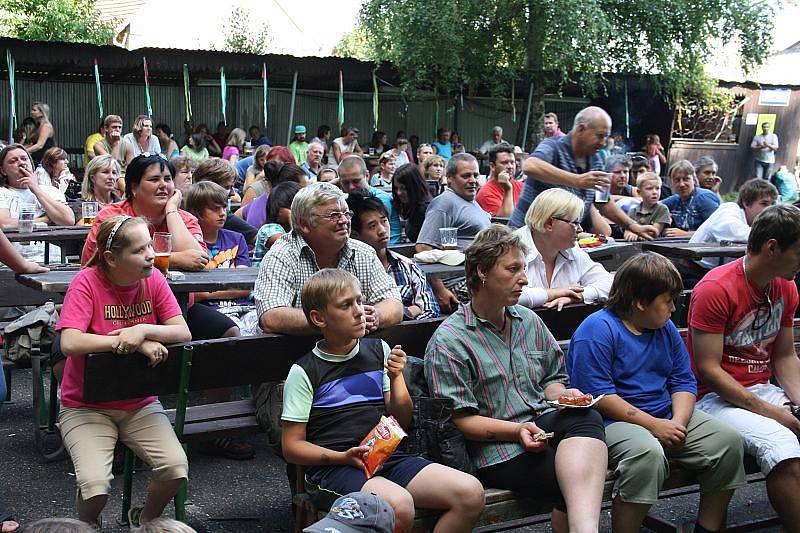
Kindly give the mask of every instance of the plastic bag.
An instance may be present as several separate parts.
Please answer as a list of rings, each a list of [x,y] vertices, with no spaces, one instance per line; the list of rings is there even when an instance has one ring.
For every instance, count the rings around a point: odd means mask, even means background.
[[[403,438],[408,436],[393,416],[388,417],[382,416],[379,422],[368,434],[360,444],[360,446],[369,446],[369,450],[364,453],[362,457],[366,478],[369,479],[381,468],[398,446]]]

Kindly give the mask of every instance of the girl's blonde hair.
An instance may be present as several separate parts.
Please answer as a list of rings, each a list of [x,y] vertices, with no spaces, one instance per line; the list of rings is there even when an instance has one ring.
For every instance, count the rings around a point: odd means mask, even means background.
[[[107,251],[117,254],[121,253],[124,248],[130,244],[130,231],[135,225],[142,224],[147,226],[147,222],[142,217],[133,217],[126,215],[117,215],[106,220],[101,223],[96,234],[96,248],[94,253],[86,263],[85,267],[97,266],[108,273],[109,266],[104,254]]]

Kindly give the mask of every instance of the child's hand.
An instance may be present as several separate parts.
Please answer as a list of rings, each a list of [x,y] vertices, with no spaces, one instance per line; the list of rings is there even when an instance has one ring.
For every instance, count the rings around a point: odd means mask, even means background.
[[[168,354],[168,349],[158,342],[149,340],[145,340],[139,347],[138,352],[146,356],[149,359],[148,366],[153,367],[167,360]]]
[[[112,350],[116,353],[125,354],[136,352],[145,340],[145,330],[137,325],[130,327],[114,330],[107,334],[116,337]]]
[[[370,447],[365,445],[363,446],[359,446],[353,447],[344,452],[345,465],[352,466],[360,470],[364,470],[363,455],[369,451]]]
[[[389,355],[386,366],[387,372],[390,378],[401,376],[406,363],[406,354],[402,349],[401,345],[395,345],[392,349]]]

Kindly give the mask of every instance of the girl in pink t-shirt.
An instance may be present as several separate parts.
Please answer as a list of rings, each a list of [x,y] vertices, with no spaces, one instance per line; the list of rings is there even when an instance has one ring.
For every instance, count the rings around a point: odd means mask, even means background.
[[[118,438],[140,457],[152,466],[153,476],[145,506],[132,508],[129,514],[133,526],[159,517],[188,475],[188,462],[160,403],[153,397],[94,404],[87,403],[83,397],[83,379],[86,354],[112,352],[136,357],[145,356],[150,367],[163,363],[169,353],[163,344],[190,341],[191,336],[174,296],[162,275],[153,266],[154,256],[147,224],[143,218],[120,215],[104,221],[97,232],[97,249],[83,270],[76,275],[67,291],[57,328],[61,333],[61,349],[68,356],[61,385],[62,407],[59,417],[59,428],[74,465],[78,490],[77,506],[80,519],[91,524],[101,524],[100,515],[106,503],[110,486],[114,447]]]

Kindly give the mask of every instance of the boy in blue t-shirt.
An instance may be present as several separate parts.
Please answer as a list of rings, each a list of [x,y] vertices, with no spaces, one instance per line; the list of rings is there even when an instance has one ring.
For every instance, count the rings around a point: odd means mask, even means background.
[[[301,293],[303,311],[310,324],[321,331],[324,337],[311,352],[297,360],[290,370],[284,388],[282,422],[282,449],[284,457],[290,463],[307,466],[306,479],[324,490],[341,495],[358,491],[373,492],[388,501],[396,514],[396,532],[411,531],[415,506],[442,510],[437,529],[450,532],[469,532],[480,514],[484,504],[483,488],[477,479],[467,474],[416,456],[395,452],[376,475],[367,480],[363,468],[363,456],[368,447],[358,445],[380,420],[382,415],[392,415],[406,428],[411,421],[413,404],[403,377],[406,355],[398,344],[392,349],[381,339],[364,337],[366,324],[360,284],[352,274],[339,269],[323,269],[313,275],[304,286]]]
[[[638,531],[651,505],[657,501],[659,491],[668,474],[668,459],[696,473],[701,489],[699,515],[694,532],[719,531],[724,528],[728,504],[735,488],[745,484],[742,460],[743,451],[741,439],[732,427],[695,408],[697,385],[691,367],[687,349],[670,317],[675,308],[673,301],[683,286],[679,273],[667,259],[653,252],[631,257],[616,273],[606,308],[587,317],[572,336],[567,362],[571,386],[594,395],[606,395],[595,406],[605,420],[610,469],[614,470],[613,531]]]

